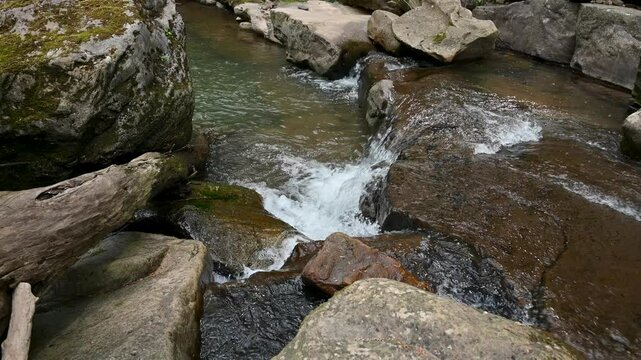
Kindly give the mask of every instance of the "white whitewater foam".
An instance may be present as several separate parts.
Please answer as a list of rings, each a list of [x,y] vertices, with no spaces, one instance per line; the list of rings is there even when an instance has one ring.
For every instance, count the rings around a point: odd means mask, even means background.
[[[484,139],[479,143],[474,143],[474,154],[494,154],[501,150],[501,148],[510,146],[524,142],[534,142],[540,140],[542,136],[542,127],[530,119],[525,118],[525,116],[512,114],[506,115],[490,111],[473,106],[467,106],[472,110],[481,112],[484,119]]]
[[[377,224],[365,219],[361,215],[359,203],[367,185],[387,174],[388,169],[394,158],[393,154],[376,143],[367,157],[354,164],[334,165],[292,156],[282,155],[282,169],[291,176],[288,182],[278,189],[269,188],[261,184],[242,184],[255,190],[263,196],[265,208],[275,216],[289,224],[306,236],[312,239],[323,239],[333,232],[339,231],[354,236],[364,236],[378,234],[380,230]]]
[[[582,197],[591,202],[606,206],[625,215],[633,218],[637,221],[641,221],[641,210],[635,206],[613,196],[605,194],[597,189],[580,182],[568,179],[566,176],[560,175],[551,175],[550,177],[556,181],[554,182],[560,185],[565,189]]]

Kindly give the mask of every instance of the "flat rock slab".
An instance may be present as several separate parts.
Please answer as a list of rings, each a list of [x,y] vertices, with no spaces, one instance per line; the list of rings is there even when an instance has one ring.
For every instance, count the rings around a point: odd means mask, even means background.
[[[306,2],[307,10],[300,9],[296,4],[277,8],[272,10],[271,17],[275,37],[283,43],[287,50],[288,61],[308,67],[320,74],[332,78],[338,78],[346,74],[354,65],[358,59],[375,48],[367,36],[367,24],[370,16],[362,11],[339,4],[315,0]]]
[[[139,233],[120,233],[107,238],[78,262],[60,281],[42,300],[43,304],[57,304],[50,308],[38,309],[34,321],[32,344],[30,359],[192,359],[197,356],[198,342],[198,321],[202,305],[200,281],[207,262],[207,253],[203,244],[197,241],[178,239],[159,235]],[[68,301],[59,302],[69,296],[71,292],[81,296]],[[95,276],[104,289],[96,289],[92,283]]]
[[[275,359],[358,359],[365,358],[416,359],[442,359],[446,358],[461,359],[476,358],[499,359],[540,359],[544,358],[565,359],[575,359],[573,353],[563,344],[554,340],[543,332],[491,314],[484,313],[448,298],[441,297],[400,282],[384,279],[366,279],[355,283],[337,294],[306,317],[297,335]]]
[[[633,90],[641,56],[641,10],[626,7],[591,4],[581,4],[576,31],[576,49],[571,62],[572,67],[589,76],[615,84]]]
[[[632,320],[638,316],[641,305],[636,294],[641,276],[637,263],[641,258],[637,239],[641,231],[641,197],[636,189],[641,188],[641,168],[618,155],[618,123],[614,122],[611,129],[598,122],[608,115],[626,109],[628,96],[587,82],[578,89],[554,90],[538,87],[536,76],[521,77],[532,65],[523,64],[515,67],[506,62],[494,65],[489,62],[464,65],[452,72],[444,68],[392,74],[395,99],[391,104],[393,121],[382,123],[393,128],[388,147],[404,149],[390,170],[382,192],[372,194],[374,206],[361,207],[375,210],[385,230],[420,228],[457,238],[473,247],[480,254],[497,262],[520,291],[525,304],[531,298],[536,316],[548,322],[552,331],[567,338],[587,352],[606,357],[639,355],[641,347],[638,341],[639,326]],[[505,132],[503,125],[516,130],[506,130],[519,137],[519,144],[491,145],[494,137]],[[542,69],[531,74],[559,84],[555,77]],[[621,94],[624,101],[601,114]],[[601,103],[600,94],[611,94]],[[481,71],[468,71],[477,65]],[[585,102],[594,105],[585,110]]]
[[[576,39],[575,34],[578,15],[580,5],[566,0],[529,0],[512,3],[508,5],[493,5],[476,7],[473,11],[473,15],[480,19],[492,20],[499,31],[498,46],[517,51],[546,60],[561,63],[568,64],[574,54]]]

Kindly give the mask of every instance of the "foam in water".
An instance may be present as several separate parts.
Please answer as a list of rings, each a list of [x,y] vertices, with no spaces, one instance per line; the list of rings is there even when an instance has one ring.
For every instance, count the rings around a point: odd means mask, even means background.
[[[605,194],[598,190],[583,183],[568,179],[566,176],[554,175],[549,176],[556,181],[554,182],[560,185],[565,189],[582,197],[591,202],[609,207],[625,215],[633,218],[637,221],[641,221],[641,209],[636,208],[634,205],[629,204],[622,200],[612,196]]]
[[[333,232],[339,231],[354,236],[365,236],[379,234],[379,225],[361,217],[359,203],[367,185],[386,174],[393,159],[393,154],[382,147],[379,143],[375,143],[368,156],[356,163],[340,165],[326,164],[312,160],[286,155],[281,156],[283,170],[291,176],[287,183],[277,189],[267,187],[262,184],[244,184],[262,195],[266,210],[292,226],[310,239],[323,239]]]
[[[542,127],[534,122],[526,118],[522,115],[512,115],[508,116],[497,113],[472,106],[468,106],[471,110],[482,111],[485,122],[484,135],[484,141],[474,144],[474,154],[495,154],[502,148],[525,142],[532,142],[540,140],[542,136]]]

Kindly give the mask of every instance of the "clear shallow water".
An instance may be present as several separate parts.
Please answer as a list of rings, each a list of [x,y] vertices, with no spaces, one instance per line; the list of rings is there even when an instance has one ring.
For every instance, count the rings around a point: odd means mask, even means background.
[[[359,200],[366,184],[376,176],[384,175],[388,167],[374,165],[390,159],[391,155],[382,149],[368,152],[367,158],[363,155],[370,136],[356,104],[357,71],[344,79],[331,82],[286,63],[283,49],[249,32],[239,30],[238,25],[226,11],[187,2],[179,8],[187,23],[188,39],[188,53],[196,97],[195,122],[197,126],[214,130],[216,138],[212,156],[208,166],[209,177],[213,180],[235,183],[255,189],[263,196],[266,209],[295,228],[310,239],[323,239],[332,232],[340,231],[353,235],[373,235],[379,232],[378,226],[360,217]],[[279,254],[287,251],[274,251]]]

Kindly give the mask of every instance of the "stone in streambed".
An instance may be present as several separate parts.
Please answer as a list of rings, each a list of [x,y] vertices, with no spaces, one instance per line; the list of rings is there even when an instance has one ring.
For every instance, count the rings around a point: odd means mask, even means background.
[[[368,22],[367,32],[370,39],[375,43],[381,46],[386,51],[392,54],[398,54],[401,47],[401,43],[396,38],[392,29],[392,23],[397,20],[399,16],[390,12],[381,10],[375,10],[372,14]]]
[[[251,30],[274,42],[281,43],[274,37],[269,10],[265,8],[263,4],[253,3],[244,3],[234,6],[234,14],[241,18],[243,22],[240,23],[240,27],[247,30]]]
[[[273,25],[275,37],[283,43],[286,48],[288,60],[292,62],[309,68],[322,75],[332,78],[339,78],[346,74],[355,64],[358,59],[375,48],[367,36],[367,23],[369,19],[369,15],[358,10],[339,4],[315,0],[307,1],[308,10],[302,10],[292,5],[277,8],[271,11],[271,20]]]
[[[404,14],[392,24],[393,33],[399,41],[423,55],[445,63],[450,63],[454,61],[479,58],[490,54],[494,48],[495,41],[498,36],[498,31],[495,25],[490,20],[480,20],[473,17],[471,12],[461,6],[459,0],[433,0]]]
[[[42,1],[5,1],[0,7],[0,105],[0,189],[21,189],[48,184],[68,177],[80,168],[103,166],[128,159],[149,151],[165,151],[182,147],[189,141],[194,101],[184,45],[184,26],[173,0],[155,1],[63,1],[46,0]]]
[[[274,359],[323,359],[340,358],[344,359],[375,358],[406,359],[440,359],[444,358],[461,359],[476,358],[499,359],[540,359],[544,358],[565,359],[575,359],[573,352],[565,345],[540,331],[494,315],[484,313],[450,299],[439,296],[402,283],[386,279],[368,279],[359,281],[334,295],[327,303],[321,305],[306,317],[297,335]]]
[[[196,358],[199,340],[198,327],[202,301],[200,282],[207,263],[207,251],[202,243],[191,240],[183,240],[160,235],[127,232],[110,236],[83,257],[53,287],[39,302],[34,321],[30,354],[29,359],[123,359],[127,358],[146,359],[191,359]],[[56,304],[47,309],[46,304]],[[70,295],[77,296],[69,300]]]
[[[641,110],[632,114],[625,119],[623,126],[623,138],[621,144],[622,151],[632,157],[637,159],[641,159]]]
[[[206,244],[219,272],[235,275],[239,275],[245,267],[254,268],[267,268],[275,260],[262,250],[270,248],[274,249],[285,245],[285,241],[295,237],[302,237],[292,227],[280,220],[275,218],[264,209],[261,196],[253,190],[234,185],[203,182],[193,182],[176,194],[167,194],[165,198],[157,199],[147,211],[138,212],[139,224],[134,228],[143,229],[166,228],[171,233],[201,241]]]
[[[370,88],[367,98],[366,119],[368,125],[371,130],[377,130],[381,123],[392,118],[393,107],[392,105],[394,94],[393,84],[392,80],[385,79],[377,82]]]
[[[404,282],[422,289],[429,290],[430,286],[426,283],[420,281],[402,267],[399,262],[375,249],[369,247],[360,241],[341,233],[334,233],[325,240],[321,249],[307,264],[303,270],[302,276],[305,281],[319,288],[330,295],[343,288],[361,279],[370,278],[387,278]]]
[[[589,76],[615,84],[633,90],[641,56],[641,10],[623,7],[593,4],[582,4],[576,26],[576,49],[571,62],[572,67]]]
[[[275,271],[255,274],[245,281],[232,282],[210,286],[204,297],[204,312],[201,322],[201,335],[202,341],[201,358],[226,360],[245,359],[269,359],[277,354],[295,336],[304,317],[317,306],[326,300],[326,295],[309,286],[304,285],[297,271]]]
[[[528,0],[505,5],[493,5],[476,7],[473,12],[474,16],[480,19],[492,20],[499,31],[499,35],[497,45],[546,60],[560,63],[569,64],[575,49],[576,37],[576,24],[580,5],[566,0]]]

